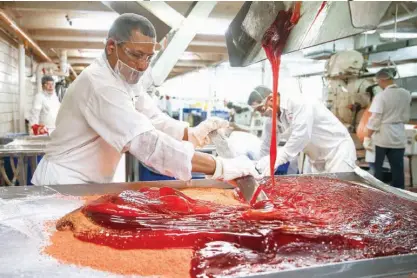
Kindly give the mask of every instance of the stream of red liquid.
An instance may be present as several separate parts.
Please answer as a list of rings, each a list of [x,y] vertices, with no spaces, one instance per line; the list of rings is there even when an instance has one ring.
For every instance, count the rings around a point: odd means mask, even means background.
[[[273,76],[273,100],[272,123],[272,133],[270,149],[270,169],[271,177],[273,177],[275,170],[275,163],[277,155],[277,151],[276,126],[278,105],[277,100],[278,93],[279,71],[282,53],[291,30],[299,20],[300,16],[300,12],[301,2],[296,2],[293,9],[287,11],[281,10],[278,14],[276,19],[272,25],[268,28],[263,37],[262,41],[262,45],[267,57],[271,64]],[[258,190],[252,199],[256,199],[260,191]],[[273,184],[275,179],[271,178]]]
[[[78,239],[119,249],[144,249],[191,248],[195,251],[190,271],[191,277],[210,277],[230,275],[240,275],[273,270],[290,269],[327,263],[398,254],[417,252],[417,204],[382,192],[333,179],[301,176],[299,177],[280,177],[278,186],[273,186],[270,179],[265,180],[264,189],[271,200],[256,203],[251,207],[244,204],[236,206],[221,205],[206,201],[195,200],[172,188],[144,188],[138,191],[125,191],[117,195],[105,196],[83,207],[82,212],[95,223],[102,227],[102,231],[75,235]]]

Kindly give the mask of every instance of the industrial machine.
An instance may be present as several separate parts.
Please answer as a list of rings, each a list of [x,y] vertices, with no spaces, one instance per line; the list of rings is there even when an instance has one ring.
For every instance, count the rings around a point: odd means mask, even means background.
[[[371,100],[371,96],[368,92],[368,88],[372,87],[374,84],[373,80],[366,75],[365,61],[361,53],[354,50],[344,51],[332,55],[326,64],[324,77],[326,81],[328,95],[327,102],[329,108],[348,129],[353,135],[364,111],[370,104]]]

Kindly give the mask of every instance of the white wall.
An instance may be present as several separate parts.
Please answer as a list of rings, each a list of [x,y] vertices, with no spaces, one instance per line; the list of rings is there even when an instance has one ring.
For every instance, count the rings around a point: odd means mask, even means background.
[[[19,107],[19,99],[18,56],[18,48],[8,40],[0,36],[0,136],[4,136],[8,133],[12,133],[18,131],[19,119],[19,115],[18,111]],[[33,93],[36,86],[31,82],[30,78],[26,78],[25,91],[27,95],[26,110],[32,105]],[[30,65],[27,58],[26,68],[27,76],[30,71]]]
[[[13,112],[17,117],[18,111],[18,50],[6,40],[0,37],[0,135],[3,135],[14,130],[14,124],[13,120],[14,118]]]

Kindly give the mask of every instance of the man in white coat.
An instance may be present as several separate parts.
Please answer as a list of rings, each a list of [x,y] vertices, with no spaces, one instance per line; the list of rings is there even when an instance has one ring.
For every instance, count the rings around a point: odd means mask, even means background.
[[[397,71],[388,68],[384,68],[377,73],[376,77],[378,84],[383,90],[375,96],[369,110],[372,114],[368,122],[368,135],[364,141],[364,147],[369,151],[373,151],[375,146],[375,177],[382,180],[383,176],[383,163],[386,155],[390,165],[392,176],[392,186],[404,189],[405,184],[404,171],[404,154],[407,141],[404,124],[408,123],[410,116],[410,110],[411,96],[410,92],[397,86],[393,80]]]
[[[155,29],[148,19],[135,14],[123,14],[117,18],[110,29],[103,55],[83,71],[69,87],[58,115],[56,130],[53,132],[44,157],[37,168],[32,181],[36,185],[95,183],[107,183],[112,181],[117,166],[123,153],[128,151],[143,163],[163,174],[175,177],[181,180],[190,180],[192,172],[204,173],[215,178],[230,180],[247,175],[258,176],[254,163],[247,158],[223,159],[195,151],[195,147],[209,143],[208,132],[227,126],[228,122],[215,118],[209,119],[194,128],[190,128],[186,123],[174,120],[159,110],[145,91],[139,89],[138,82],[149,65],[157,46]]]
[[[58,98],[55,93],[54,82],[53,78],[50,76],[43,76],[42,79],[42,87],[43,91],[38,93],[35,95],[32,107],[30,114],[29,121],[30,127],[34,135],[38,135],[50,133],[55,129],[55,123],[58,112],[60,107],[60,103]]]
[[[302,151],[308,156],[313,173],[350,172],[353,170],[349,165],[354,165],[356,161],[356,150],[352,139],[344,125],[320,102],[316,100],[307,99],[300,94],[290,94],[284,97],[278,93],[278,127],[279,133],[288,135],[288,139],[285,146],[278,148],[275,170],[295,157]],[[270,175],[269,162],[269,155],[259,160],[257,167],[264,175]],[[272,109],[272,94],[266,102],[267,109]]]

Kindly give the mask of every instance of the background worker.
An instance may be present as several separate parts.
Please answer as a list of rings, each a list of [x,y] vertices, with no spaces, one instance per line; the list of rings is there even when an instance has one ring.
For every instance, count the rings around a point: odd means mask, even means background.
[[[42,92],[40,92],[35,95],[29,119],[29,125],[34,135],[39,135],[46,134],[52,132],[55,128],[55,123],[60,106],[59,100],[55,92],[55,86],[54,79],[50,76],[43,76],[42,79]]]
[[[383,177],[383,163],[386,155],[390,165],[392,176],[392,180],[391,185],[403,189],[405,185],[404,168],[404,155],[406,143],[406,136],[404,124],[408,123],[410,116],[411,95],[409,91],[399,87],[394,82],[394,78],[397,72],[393,69],[385,68],[376,73],[376,78],[378,85],[384,90],[377,94],[373,100],[369,110],[372,114],[367,124],[368,132],[367,136],[364,140],[364,148],[371,152],[375,146],[375,177],[382,181]]]

